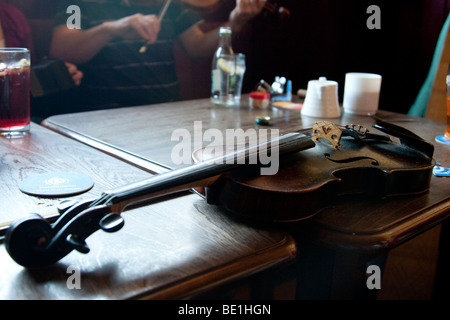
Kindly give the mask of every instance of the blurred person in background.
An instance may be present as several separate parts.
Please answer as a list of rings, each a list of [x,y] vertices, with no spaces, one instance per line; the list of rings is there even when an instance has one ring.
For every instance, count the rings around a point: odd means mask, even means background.
[[[38,63],[34,63],[32,33],[27,20],[23,13],[17,8],[7,3],[0,2],[0,47],[17,47],[28,48],[30,51],[33,69]],[[54,95],[31,100],[31,110],[33,121],[39,121],[49,115],[58,113],[62,111],[62,107],[56,107],[56,104],[64,104],[67,97],[63,95],[66,93],[60,93]],[[74,63],[64,62],[68,72],[76,86],[80,85],[83,77],[83,74]]]
[[[82,103],[89,110],[158,103],[180,100],[179,84],[175,67],[175,59],[173,51],[174,41],[178,41],[192,59],[211,57],[218,44],[219,35],[218,28],[204,33],[199,25],[202,19],[198,14],[190,10],[179,1],[172,1],[160,22],[158,15],[165,1],[161,0],[61,0],[57,12],[51,47],[51,56],[69,61],[80,66],[84,73]],[[261,12],[264,6],[265,0],[237,0],[235,8],[230,12],[228,21],[223,24],[231,27],[233,34],[238,33],[246,23]],[[67,13],[69,5],[79,8],[81,29],[67,27],[68,19],[76,19],[73,13]]]

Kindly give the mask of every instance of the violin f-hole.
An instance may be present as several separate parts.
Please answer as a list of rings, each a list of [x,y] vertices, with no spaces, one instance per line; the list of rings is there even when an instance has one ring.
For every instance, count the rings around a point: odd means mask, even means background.
[[[343,159],[332,159],[330,154],[326,153],[324,155],[326,159],[327,159],[335,163],[350,163],[367,160],[370,160],[372,165],[375,166],[379,166],[379,164],[378,160],[375,159],[370,157],[365,156],[351,157]]]

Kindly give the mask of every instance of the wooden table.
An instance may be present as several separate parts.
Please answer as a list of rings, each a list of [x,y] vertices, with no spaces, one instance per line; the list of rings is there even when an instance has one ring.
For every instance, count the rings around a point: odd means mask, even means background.
[[[213,107],[207,99],[173,103],[53,116],[42,122],[46,127],[85,143],[144,169],[155,172],[162,172],[188,164],[173,164],[171,157],[172,150],[180,141],[172,141],[171,137],[175,129],[187,129],[195,140],[194,122],[201,123],[204,132],[211,127],[221,130],[241,128],[245,130],[251,128],[278,129],[283,134],[312,126],[318,119],[300,116],[300,111],[275,108],[267,110],[250,109],[244,99],[241,108],[229,108]],[[365,250],[375,250],[394,246],[446,218],[450,209],[450,180],[432,176],[430,192],[419,196],[384,200],[370,199],[363,201],[343,201],[309,221],[310,227],[321,233],[321,241],[339,246],[361,248]],[[445,124],[426,119],[380,111],[377,115],[384,119],[412,130],[435,145],[434,158],[444,166],[450,167],[450,148],[434,142],[434,137],[445,131]],[[344,113],[340,118],[331,120],[339,124],[359,124],[370,128],[374,121],[370,117],[349,115]],[[255,122],[255,116],[268,115],[272,118],[269,126],[258,126]],[[204,141],[204,146],[211,142]],[[186,144],[192,141],[181,141]]]
[[[245,95],[239,108],[225,108],[212,106],[208,99],[195,100],[173,103],[53,116],[42,122],[46,127],[75,139],[150,172],[163,172],[186,164],[174,164],[171,158],[171,151],[180,141],[170,139],[175,129],[185,129],[192,135],[192,139],[200,137],[195,131],[195,124],[203,126],[200,135],[210,128],[214,128],[223,132],[227,129],[278,129],[283,134],[312,126],[318,119],[300,116],[299,110],[291,110],[280,108],[262,110],[249,108]],[[439,224],[450,215],[450,179],[432,176],[429,192],[411,197],[384,199],[363,198],[339,199],[334,205],[302,223],[295,233],[303,240],[307,239],[324,246],[350,253],[350,260],[358,260],[358,267],[366,265],[369,260]],[[433,141],[435,136],[445,131],[445,123],[383,111],[379,111],[376,115],[385,120],[409,129],[435,145],[434,158],[443,166],[450,167],[450,148]],[[370,128],[374,122],[370,117],[352,115],[343,113],[339,119],[330,119],[337,124],[359,124]],[[271,116],[270,126],[260,126],[255,123],[256,116]],[[361,261],[353,256],[355,252],[365,257]],[[204,140],[205,146],[210,142]]]
[[[124,212],[125,225],[121,231],[110,234],[100,231],[86,239],[91,251],[87,256],[75,251],[48,268],[28,270],[15,263],[6,252],[4,245],[0,244],[0,299],[130,299],[143,298],[170,299],[185,298],[206,293],[222,285],[230,284],[260,272],[289,263],[295,258],[297,247],[292,237],[285,233],[254,228],[235,221],[219,209],[208,205],[196,195],[188,192],[172,196],[166,200]],[[96,198],[104,191],[148,178],[151,174],[33,123],[30,136],[14,139],[0,139],[1,177],[1,203],[0,216],[3,223],[25,216],[33,211],[51,218],[55,216],[57,203],[64,199],[84,200]],[[24,194],[18,188],[19,181],[34,175],[53,171],[69,171],[83,174],[93,178],[94,186],[88,192],[64,198],[45,198]],[[69,289],[67,284],[74,270],[70,266],[79,271],[81,289]]]

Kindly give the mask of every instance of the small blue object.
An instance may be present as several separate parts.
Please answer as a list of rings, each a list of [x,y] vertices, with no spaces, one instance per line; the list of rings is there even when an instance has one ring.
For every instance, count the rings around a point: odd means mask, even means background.
[[[450,168],[443,167],[439,166],[436,165],[433,169],[433,173],[435,176],[444,177],[450,177]]]
[[[444,135],[440,135],[435,138],[436,141],[443,144],[450,145],[450,139]]]
[[[292,81],[290,80],[288,80],[286,86],[285,94],[283,95],[277,95],[272,97],[272,101],[291,101],[292,99]]]

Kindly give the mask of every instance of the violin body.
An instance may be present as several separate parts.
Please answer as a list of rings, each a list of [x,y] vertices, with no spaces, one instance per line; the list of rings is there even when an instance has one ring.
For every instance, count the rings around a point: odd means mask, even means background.
[[[205,189],[208,203],[223,207],[238,216],[255,220],[278,222],[291,222],[305,219],[332,205],[338,197],[346,195],[362,195],[382,198],[401,195],[408,195],[426,192],[429,188],[434,162],[431,157],[408,146],[390,141],[367,140],[356,140],[351,137],[341,138],[339,149],[334,149],[328,142],[318,141],[315,147],[282,158],[279,171],[274,175],[258,175],[256,169],[248,166],[236,169]]]

